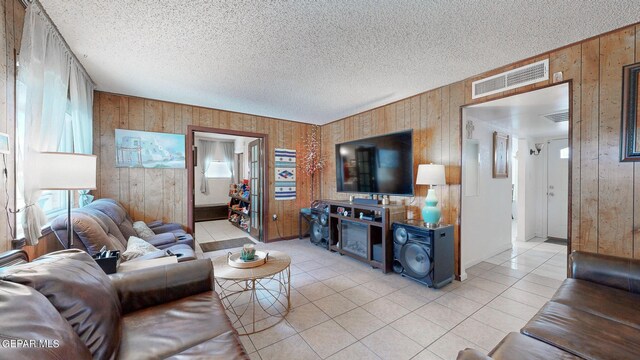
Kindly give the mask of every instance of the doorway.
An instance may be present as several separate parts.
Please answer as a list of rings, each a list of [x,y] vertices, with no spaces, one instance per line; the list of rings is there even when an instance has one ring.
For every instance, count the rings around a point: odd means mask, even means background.
[[[461,280],[467,278],[467,270],[477,267],[503,266],[497,272],[523,271],[530,272],[535,270],[553,257],[561,255],[564,259],[571,249],[567,241],[570,237],[569,201],[570,191],[570,141],[571,136],[570,115],[570,82],[565,82],[523,93],[463,107],[461,124],[463,131],[462,156],[461,240],[460,244]],[[493,133],[508,136],[507,177],[493,177],[492,168],[494,162]],[[567,268],[556,267],[565,277]]]
[[[188,223],[196,241],[201,244],[211,242],[243,238],[247,238],[255,242],[263,242],[266,232],[265,209],[268,208],[265,182],[267,167],[264,156],[268,135],[240,131],[192,126],[188,126],[188,145],[192,148],[187,157],[188,177]]]
[[[568,139],[553,139],[548,142],[547,163],[547,189],[546,193],[547,201],[547,237],[558,242],[567,241],[568,235],[567,229],[568,227],[568,180],[568,172],[569,168],[568,164],[569,154],[569,150]]]

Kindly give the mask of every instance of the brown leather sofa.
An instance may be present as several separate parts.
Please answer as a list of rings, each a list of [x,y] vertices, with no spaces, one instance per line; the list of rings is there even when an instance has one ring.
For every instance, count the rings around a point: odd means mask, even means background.
[[[73,228],[73,247],[87,252],[91,255],[98,253],[103,246],[108,250],[118,250],[123,253],[126,249],[128,239],[132,236],[138,236],[133,227],[133,221],[122,205],[111,199],[99,199],[80,209],[75,209],[72,214]],[[193,237],[182,229],[181,225],[173,223],[167,224],[156,221],[149,224],[151,229],[157,234],[153,237],[146,240],[159,249],[168,250],[177,256],[180,262],[195,259],[194,242]],[[63,245],[67,245],[67,215],[61,215],[52,221],[51,228]],[[152,258],[165,255],[163,251],[158,254],[150,254],[145,258]]]
[[[31,262],[0,269],[0,359],[175,359],[192,358],[215,359],[249,359],[213,288],[213,268],[210,260],[197,260],[107,276],[85,251],[71,249],[48,254]]]
[[[516,359],[520,360],[539,359],[640,359],[640,260],[621,258],[574,251],[570,256],[570,278],[566,279],[548,303],[521,329],[521,333],[512,333],[505,337],[487,356],[473,349],[467,349],[460,352],[457,358],[461,360],[496,359]]]

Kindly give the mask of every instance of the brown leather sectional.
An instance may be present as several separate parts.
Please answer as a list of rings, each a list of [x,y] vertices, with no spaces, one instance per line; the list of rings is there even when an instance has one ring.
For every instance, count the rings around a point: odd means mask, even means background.
[[[570,256],[570,278],[566,279],[548,303],[522,328],[520,333],[511,333],[500,342],[487,356],[473,349],[467,349],[459,353],[458,360],[497,359],[516,359],[520,360],[539,359],[640,359],[640,260],[621,258],[574,251]]]
[[[73,249],[60,251],[43,256],[32,262],[0,269],[0,343],[0,359],[174,359],[193,358],[212,359],[249,359],[217,295],[213,290],[213,264],[208,258],[107,276],[85,251]]]

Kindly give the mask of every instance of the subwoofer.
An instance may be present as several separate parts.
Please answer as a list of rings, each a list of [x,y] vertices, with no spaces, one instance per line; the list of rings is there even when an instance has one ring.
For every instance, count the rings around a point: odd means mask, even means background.
[[[407,222],[395,222],[392,227],[394,253],[393,271],[431,287],[439,288],[451,282],[454,276],[453,233],[453,226],[445,226],[432,229],[421,226],[419,222]]]
[[[311,243],[329,249],[329,205],[319,201],[314,201],[311,206],[312,219],[310,223],[310,231],[309,229]]]

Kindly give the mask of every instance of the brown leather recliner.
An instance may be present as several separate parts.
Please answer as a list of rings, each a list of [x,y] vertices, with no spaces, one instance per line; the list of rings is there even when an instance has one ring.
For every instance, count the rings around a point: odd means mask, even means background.
[[[473,349],[467,349],[459,353],[458,360],[514,359],[524,360],[538,359],[640,359],[640,260],[615,257],[582,252],[575,252],[570,255],[571,277],[565,280],[549,302],[521,329],[521,333],[511,333],[500,342],[487,356]]]
[[[107,276],[85,252],[73,249],[48,254],[32,262],[0,269],[0,312],[2,316],[0,323],[0,359],[144,359],[183,358],[187,357],[213,359],[249,359],[213,288],[213,268],[210,260],[198,260]]]

